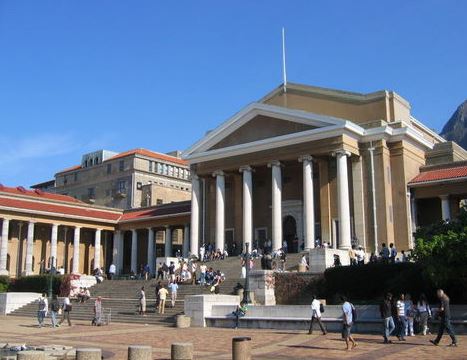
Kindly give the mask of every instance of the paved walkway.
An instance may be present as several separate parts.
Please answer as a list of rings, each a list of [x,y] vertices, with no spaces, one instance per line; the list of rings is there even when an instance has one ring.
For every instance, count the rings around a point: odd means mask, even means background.
[[[67,345],[77,347],[101,347],[105,359],[125,360],[128,344],[137,344],[152,345],[155,360],[170,359],[170,343],[175,342],[193,342],[195,351],[195,359],[215,360],[231,358],[231,339],[235,336],[248,336],[252,338],[254,360],[279,359],[400,359],[404,358],[421,359],[467,359],[467,336],[460,336],[458,348],[446,347],[451,342],[447,336],[440,346],[436,347],[428,343],[429,337],[409,337],[406,342],[396,342],[391,345],[383,345],[381,337],[373,335],[355,335],[358,345],[351,353],[344,350],[345,345],[338,334],[318,335],[309,336],[303,332],[270,330],[218,329],[211,328],[203,329],[196,328],[182,329],[132,324],[114,324],[102,327],[91,327],[89,323],[77,322],[72,327],[64,326],[53,329],[49,327],[37,328],[35,320],[21,317],[0,317],[0,342],[17,343],[26,343],[30,345]]]

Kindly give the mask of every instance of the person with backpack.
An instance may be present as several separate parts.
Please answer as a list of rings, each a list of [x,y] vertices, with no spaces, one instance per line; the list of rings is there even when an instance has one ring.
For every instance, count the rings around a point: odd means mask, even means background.
[[[58,327],[57,319],[57,315],[59,314],[60,309],[60,305],[58,300],[57,295],[54,294],[52,298],[51,305],[50,304],[51,310],[51,319],[52,327]]]
[[[353,324],[356,320],[356,311],[354,305],[349,302],[345,296],[342,296],[341,299],[343,302],[342,308],[343,314],[343,325],[342,336],[345,340],[348,352],[357,346],[357,344],[351,335],[351,329]]]
[[[321,316],[324,311],[324,307],[322,303],[317,299],[316,295],[312,295],[311,312],[311,319],[310,326],[308,334],[312,335],[313,329],[313,324],[315,320],[317,321],[319,325],[323,335],[326,335],[327,333],[326,329],[321,320]]]
[[[39,299],[38,306],[37,318],[38,320],[38,327],[42,327],[44,322],[44,320],[47,315],[48,309],[48,301],[47,297],[45,293],[43,293]]]
[[[383,302],[380,306],[380,310],[381,316],[383,320],[384,331],[383,335],[385,344],[389,344],[392,343],[389,337],[394,330],[395,326],[394,321],[392,315],[392,293],[387,293]]]

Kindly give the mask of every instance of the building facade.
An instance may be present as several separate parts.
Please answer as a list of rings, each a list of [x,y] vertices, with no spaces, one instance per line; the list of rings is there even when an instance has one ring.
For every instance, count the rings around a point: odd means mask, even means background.
[[[81,164],[59,172],[55,176],[55,186],[53,190],[56,193],[71,196],[88,203],[102,206],[126,209],[157,205],[177,201],[189,200],[191,191],[190,172],[186,162],[179,157],[150,151],[145,149],[136,149],[121,153],[117,153],[103,150],[83,155]]]
[[[289,250],[311,249],[318,243],[328,243],[332,248],[347,249],[354,244],[361,244],[368,252],[379,251],[382,243],[394,243],[398,249],[410,249],[413,245],[412,200],[407,186],[426,164],[428,154],[447,142],[412,116],[409,102],[394,92],[386,91],[364,94],[293,84],[288,84],[286,90],[282,85],[257,102],[251,104],[220,125],[184,152],[183,157],[190,163],[192,174],[191,251],[195,252],[202,243],[213,243],[218,248],[231,249],[234,241],[239,248],[246,242],[261,247],[266,239],[272,239],[273,250],[281,248],[285,241]]]

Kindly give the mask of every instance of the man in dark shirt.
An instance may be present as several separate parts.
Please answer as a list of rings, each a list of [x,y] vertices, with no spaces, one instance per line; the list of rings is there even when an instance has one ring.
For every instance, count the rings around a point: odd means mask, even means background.
[[[437,289],[437,295],[440,301],[440,306],[438,310],[438,316],[440,321],[437,338],[429,341],[435,345],[438,345],[442,337],[445,329],[451,338],[452,342],[450,346],[457,346],[457,340],[450,321],[451,314],[450,313],[450,309],[449,298],[442,289]]]
[[[392,315],[393,310],[392,297],[392,293],[387,293],[385,298],[383,302],[380,307],[381,316],[383,320],[384,324],[384,331],[383,335],[384,339],[384,343],[386,344],[393,343],[389,339],[389,337],[394,330],[395,326],[394,321]]]

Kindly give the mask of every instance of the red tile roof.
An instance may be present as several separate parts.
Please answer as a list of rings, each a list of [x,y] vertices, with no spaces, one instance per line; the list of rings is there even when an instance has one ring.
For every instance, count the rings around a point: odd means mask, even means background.
[[[65,169],[58,172],[56,173],[58,174],[72,171],[76,170],[81,169],[81,165],[76,165]]]
[[[148,218],[163,216],[176,215],[182,213],[189,213],[191,210],[191,201],[184,201],[182,202],[176,202],[138,210],[125,211],[120,220],[121,221],[125,221],[138,220]]]
[[[0,193],[2,192],[15,195],[19,195],[28,196],[39,199],[43,199],[61,201],[84,204],[81,201],[69,196],[56,194],[42,191],[38,189],[34,190],[28,190],[21,186],[15,187],[7,187],[1,184],[0,185]]]
[[[139,149],[135,149],[120,153],[107,160],[106,161],[120,158],[132,155],[140,155],[170,162],[175,163],[186,166],[189,164],[187,162],[179,158],[172,156],[151,151],[146,149],[138,148]]]
[[[423,183],[435,182],[439,182],[445,180],[454,180],[452,179],[467,177],[467,165],[463,166],[449,168],[445,168],[425,171],[422,172],[409,182],[409,185]]]
[[[61,215],[79,216],[80,217],[93,218],[97,221],[101,220],[114,221],[118,221],[122,214],[119,211],[111,212],[95,209],[88,207],[78,207],[71,204],[68,206],[59,204],[29,201],[25,199],[17,198],[0,197],[0,206],[43,212],[55,213]]]

